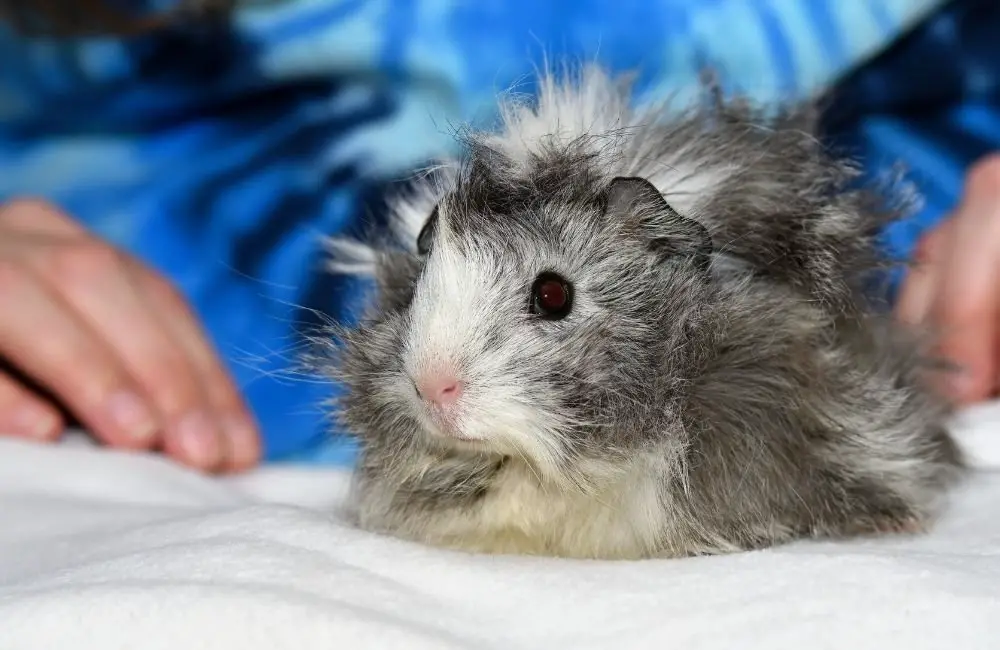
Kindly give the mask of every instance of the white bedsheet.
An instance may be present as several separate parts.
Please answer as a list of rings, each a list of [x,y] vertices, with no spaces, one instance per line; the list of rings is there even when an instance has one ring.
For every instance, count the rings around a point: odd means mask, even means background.
[[[620,563],[475,556],[440,551],[355,531],[336,517],[347,477],[336,471],[272,468],[233,480],[210,480],[150,456],[113,453],[77,443],[50,448],[0,441],[0,650],[145,650],[292,650],[356,648],[721,649],[745,648],[1000,649],[1000,406],[992,405],[966,414],[956,429],[980,470],[955,496],[952,507],[933,535],[915,539],[887,539],[843,544],[809,543],[723,557]]]

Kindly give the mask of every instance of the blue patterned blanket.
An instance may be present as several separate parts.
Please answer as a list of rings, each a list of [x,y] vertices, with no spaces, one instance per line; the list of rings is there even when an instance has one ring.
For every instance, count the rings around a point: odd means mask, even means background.
[[[557,0],[272,0],[245,3],[227,27],[192,26],[129,40],[50,41],[21,39],[0,30],[0,200],[24,193],[48,197],[85,222],[91,229],[138,255],[173,279],[194,304],[263,425],[268,459],[350,463],[350,440],[330,430],[320,405],[337,387],[295,377],[300,331],[318,324],[317,312],[345,319],[357,305],[358,286],[323,273],[319,235],[363,227],[367,208],[394,179],[456,146],[449,133],[455,124],[491,120],[497,92],[512,88],[530,93],[530,74],[543,59],[598,60],[614,70],[638,70],[641,93],[690,92],[706,64],[721,71],[725,85],[764,100],[819,93],[861,66],[870,72],[845,78],[834,135],[864,155],[874,168],[890,157],[906,157],[926,174],[931,206],[915,223],[926,224],[947,206],[973,149],[969,139],[1000,131],[992,112],[974,103],[946,108],[955,84],[992,90],[998,58],[982,16],[1000,24],[989,2],[963,2],[945,8],[940,0]],[[969,146],[952,155],[942,153],[947,143],[914,144],[908,128],[935,130],[943,120],[951,126],[942,140],[958,139]],[[924,119],[888,117],[897,107],[918,100],[942,105]],[[909,35],[910,53],[884,50],[919,23],[933,25],[921,39]],[[966,26],[980,36],[974,44],[965,36]],[[905,247],[907,233],[896,234],[895,244]]]

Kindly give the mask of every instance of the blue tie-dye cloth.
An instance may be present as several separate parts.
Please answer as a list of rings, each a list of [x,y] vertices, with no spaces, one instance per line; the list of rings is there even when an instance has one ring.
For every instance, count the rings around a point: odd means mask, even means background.
[[[100,235],[136,254],[171,278],[192,301],[263,426],[267,458],[349,463],[353,450],[346,436],[331,435],[321,405],[337,387],[295,377],[300,332],[321,322],[316,312],[347,319],[357,308],[358,286],[323,273],[320,235],[361,228],[386,182],[453,148],[452,129],[467,120],[489,123],[497,92],[512,88],[530,92],[526,79],[545,60],[598,61],[617,71],[640,70],[639,91],[658,94],[692,92],[705,65],[721,70],[725,84],[765,101],[815,93],[879,51],[941,4],[940,0],[552,0],[281,0],[246,4],[226,27],[193,25],[128,41],[27,42],[0,31],[0,200],[27,193],[52,199]]]
[[[874,61],[858,69],[837,85],[827,120],[832,142],[862,162],[872,174],[903,161],[924,198],[924,207],[911,218],[889,229],[885,236],[890,248],[899,255],[908,255],[920,235],[946,215],[959,200],[966,171],[978,159],[1000,149],[1000,2],[995,0],[960,0],[951,2],[901,38]]]

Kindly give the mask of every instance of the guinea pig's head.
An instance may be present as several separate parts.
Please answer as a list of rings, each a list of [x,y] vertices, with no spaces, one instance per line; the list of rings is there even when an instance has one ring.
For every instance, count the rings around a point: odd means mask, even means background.
[[[652,184],[640,178],[604,178],[568,161],[539,161],[528,169],[491,156],[479,157],[462,172],[421,225],[407,256],[385,256],[380,274],[383,293],[391,291],[375,318],[347,334],[342,365],[349,391],[344,403],[347,422],[363,439],[380,441],[398,449],[410,443],[525,458],[541,471],[557,474],[576,458],[607,458],[660,440],[672,419],[671,400],[688,380],[699,347],[688,344],[709,299],[710,234],[699,224],[676,213]]]

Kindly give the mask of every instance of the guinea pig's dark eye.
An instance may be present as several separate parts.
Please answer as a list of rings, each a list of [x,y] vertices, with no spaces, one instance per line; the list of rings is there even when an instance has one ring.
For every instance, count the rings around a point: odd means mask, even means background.
[[[420,231],[417,240],[417,251],[422,256],[426,256],[430,251],[436,229],[438,218],[438,209],[436,206]]]
[[[550,272],[544,272],[537,277],[532,286],[530,309],[535,314],[545,319],[556,320],[566,317],[571,312],[573,299],[571,284],[558,274]]]

